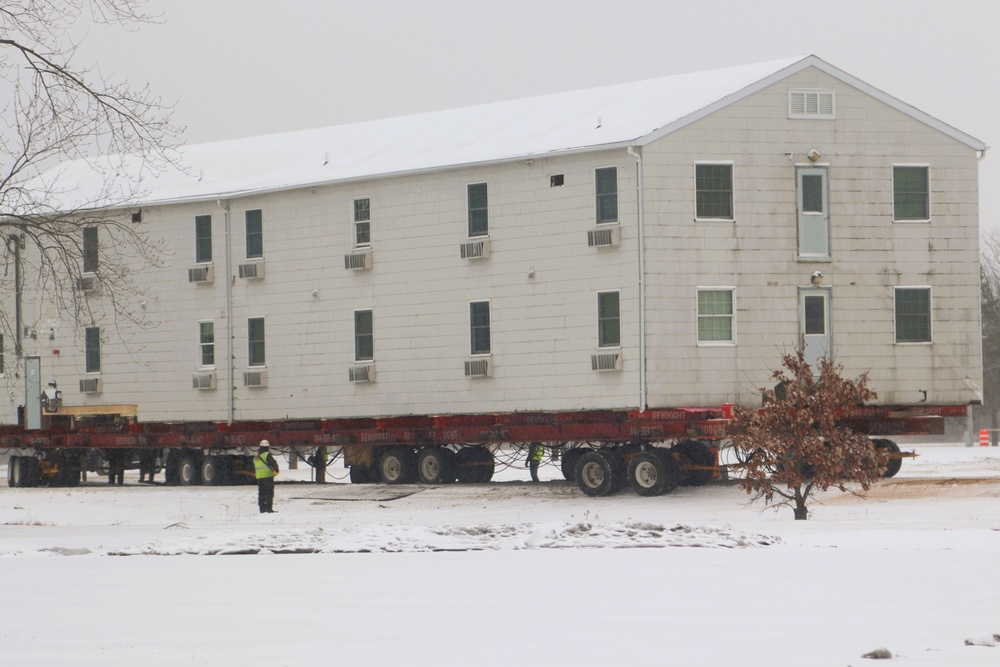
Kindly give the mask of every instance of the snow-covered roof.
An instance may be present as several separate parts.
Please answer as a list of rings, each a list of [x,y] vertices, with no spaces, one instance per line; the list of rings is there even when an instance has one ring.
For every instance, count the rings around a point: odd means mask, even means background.
[[[814,56],[802,56],[770,62],[434,112],[314,129],[181,147],[179,152],[186,171],[171,170],[143,183],[142,205],[215,199],[347,181],[515,159],[538,158],[563,152],[596,150],[632,144],[643,145],[807,67],[814,66],[979,150],[987,149],[983,143],[858,80]],[[98,193],[103,178],[86,161],[77,161],[58,166],[60,192]],[[93,201],[84,194],[80,201]]]

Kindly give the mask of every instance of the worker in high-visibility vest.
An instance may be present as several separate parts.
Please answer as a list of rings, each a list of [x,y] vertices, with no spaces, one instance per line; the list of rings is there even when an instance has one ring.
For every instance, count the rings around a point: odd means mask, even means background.
[[[274,494],[274,478],[280,470],[277,463],[270,451],[269,441],[265,439],[260,442],[258,451],[253,460],[258,490],[258,503],[260,513],[270,513],[274,512],[272,507]]]
[[[529,445],[529,450],[525,465],[529,467],[531,476],[533,482],[539,482],[538,473],[538,469],[544,453],[544,449],[541,443],[534,442]]]

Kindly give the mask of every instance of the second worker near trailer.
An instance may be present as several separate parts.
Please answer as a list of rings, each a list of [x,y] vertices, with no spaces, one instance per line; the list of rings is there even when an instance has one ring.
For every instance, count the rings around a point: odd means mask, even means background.
[[[278,474],[279,470],[277,462],[270,451],[268,440],[261,440],[257,454],[253,458],[256,479],[258,487],[258,503],[260,513],[270,513],[274,512],[272,507],[274,494],[274,477]]]

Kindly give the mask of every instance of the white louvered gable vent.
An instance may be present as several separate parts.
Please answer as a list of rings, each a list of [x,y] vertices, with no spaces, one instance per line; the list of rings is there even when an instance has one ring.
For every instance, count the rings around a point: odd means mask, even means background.
[[[94,377],[92,378],[81,378],[79,381],[79,391],[82,393],[101,393],[101,382],[100,378]]]
[[[620,371],[622,368],[622,360],[620,352],[605,352],[591,355],[592,371]]]
[[[490,377],[492,370],[490,360],[486,359],[476,359],[465,361],[465,377]]]
[[[372,268],[372,255],[371,251],[359,251],[350,253],[345,255],[345,269],[354,270],[367,270]]]
[[[247,388],[262,388],[267,386],[267,370],[257,370],[255,371],[247,371],[243,373],[243,386]]]
[[[610,225],[608,226],[601,226],[588,231],[588,247],[620,247],[621,229],[619,225]]]
[[[833,91],[819,90],[789,90],[789,118],[798,118],[831,119],[835,118],[835,97]]]
[[[461,244],[460,249],[462,259],[484,259],[490,257],[490,245],[489,240],[481,240],[477,241],[472,241]]]

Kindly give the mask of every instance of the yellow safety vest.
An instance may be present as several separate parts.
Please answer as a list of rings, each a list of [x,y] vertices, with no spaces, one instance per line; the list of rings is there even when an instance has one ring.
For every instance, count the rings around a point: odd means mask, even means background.
[[[255,455],[254,460],[255,475],[256,479],[262,479],[274,477],[274,471],[268,464],[268,463],[264,458],[264,456],[270,456],[269,451],[264,454],[259,454]]]
[[[530,460],[539,462],[543,459],[544,451],[544,447],[541,445],[532,445],[532,450],[530,456]]]

